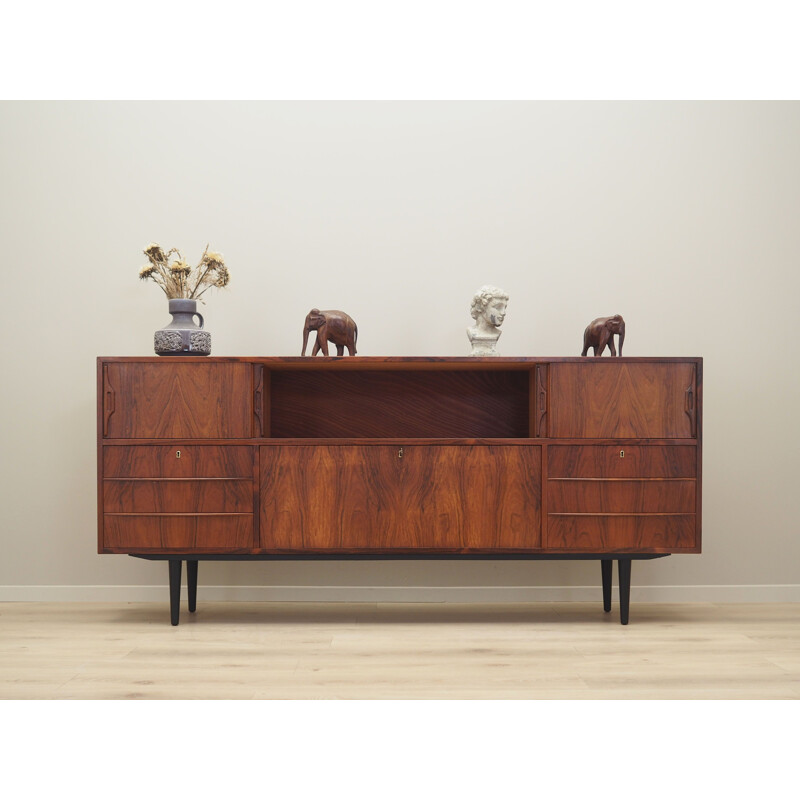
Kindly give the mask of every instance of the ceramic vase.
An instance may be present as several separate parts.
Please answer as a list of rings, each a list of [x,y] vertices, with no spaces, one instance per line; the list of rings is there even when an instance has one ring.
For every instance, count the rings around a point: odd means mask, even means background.
[[[211,334],[204,330],[204,323],[203,316],[197,312],[197,299],[169,299],[169,312],[172,316],[172,321],[165,327],[155,332],[154,337],[154,350],[157,355],[209,355],[211,351]],[[194,317],[199,318],[199,326],[195,322]]]

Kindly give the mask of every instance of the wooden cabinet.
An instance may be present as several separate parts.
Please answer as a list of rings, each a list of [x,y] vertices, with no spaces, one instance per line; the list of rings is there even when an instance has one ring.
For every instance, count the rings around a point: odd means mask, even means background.
[[[629,575],[629,559],[700,551],[702,359],[613,358],[180,358],[98,358],[98,552],[171,559],[171,586],[183,560],[189,561],[196,580],[196,560],[204,558],[411,557],[593,558],[620,561],[622,579]],[[604,565],[604,588],[611,575]]]

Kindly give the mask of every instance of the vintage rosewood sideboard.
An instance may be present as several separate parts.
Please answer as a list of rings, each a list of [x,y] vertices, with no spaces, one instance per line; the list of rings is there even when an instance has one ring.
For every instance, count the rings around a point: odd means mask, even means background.
[[[182,561],[187,563],[190,612],[195,610],[199,560],[314,559],[599,559],[605,611],[611,610],[612,562],[618,561],[621,623],[628,623],[631,561],[701,551],[702,358],[414,358],[357,356],[341,358],[138,357],[98,359],[98,552],[168,560],[172,625],[178,624]]]

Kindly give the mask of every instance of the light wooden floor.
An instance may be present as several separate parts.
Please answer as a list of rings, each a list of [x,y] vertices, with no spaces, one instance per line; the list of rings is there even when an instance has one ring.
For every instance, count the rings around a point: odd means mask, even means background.
[[[340,698],[745,699],[800,699],[800,604],[632,604],[630,626],[619,626],[617,607],[604,615],[601,603],[554,603],[495,605],[417,604],[201,603],[196,614],[186,613],[184,596],[180,627],[169,625],[167,603],[0,603],[0,698],[203,698],[214,699]]]

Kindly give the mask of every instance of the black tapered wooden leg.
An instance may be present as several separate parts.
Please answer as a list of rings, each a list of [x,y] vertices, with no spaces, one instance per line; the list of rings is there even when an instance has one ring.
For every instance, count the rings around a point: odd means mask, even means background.
[[[613,559],[601,559],[602,586],[603,594],[603,606],[605,612],[611,612],[612,592],[612,577]]]
[[[187,560],[188,604],[188,610],[192,613],[196,611],[197,581],[198,571],[198,560]]]
[[[629,620],[630,587],[631,577],[631,558],[620,558],[618,561],[619,583],[620,611],[620,620],[622,625],[627,625]]]
[[[182,561],[177,559],[169,559],[170,604],[171,624],[176,627],[179,623],[180,601],[181,575]]]

